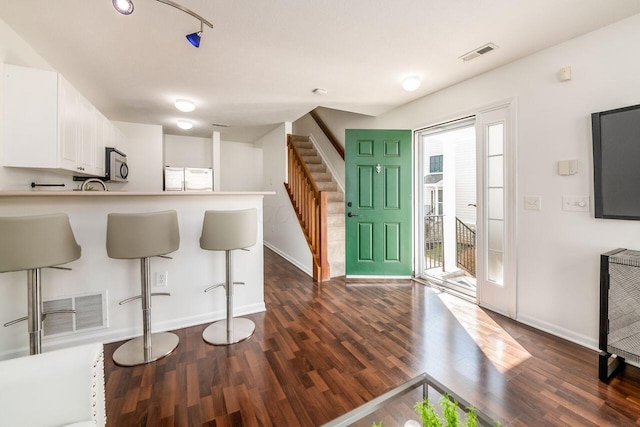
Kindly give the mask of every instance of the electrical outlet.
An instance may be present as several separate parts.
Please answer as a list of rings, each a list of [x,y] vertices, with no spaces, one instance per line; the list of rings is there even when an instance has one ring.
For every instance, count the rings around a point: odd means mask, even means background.
[[[166,272],[156,272],[155,275],[155,287],[167,287],[168,285],[168,272],[164,271]]]

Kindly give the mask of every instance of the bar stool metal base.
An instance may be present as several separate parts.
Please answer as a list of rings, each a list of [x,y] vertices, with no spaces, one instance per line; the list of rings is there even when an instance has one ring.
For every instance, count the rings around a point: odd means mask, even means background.
[[[249,319],[238,317],[239,318],[232,318],[233,326],[232,330],[228,332],[227,327],[227,320],[221,320],[213,323],[204,330],[202,335],[204,340],[208,343],[214,345],[228,345],[240,342],[245,340],[252,336],[255,330],[255,323]]]
[[[151,333],[152,345],[149,350],[149,354],[145,354],[144,343],[144,337],[135,338],[123,344],[117,348],[113,355],[113,359],[116,364],[122,366],[134,366],[149,363],[155,361],[172,353],[177,347],[179,343],[179,339],[176,334],[168,332]]]

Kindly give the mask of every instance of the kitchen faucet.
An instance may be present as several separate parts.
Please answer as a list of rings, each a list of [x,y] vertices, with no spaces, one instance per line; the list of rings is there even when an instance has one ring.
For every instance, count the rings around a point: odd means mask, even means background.
[[[86,188],[88,183],[98,183],[102,186],[104,191],[109,191],[105,182],[97,178],[91,178],[84,181],[81,187],[81,191],[88,191]]]

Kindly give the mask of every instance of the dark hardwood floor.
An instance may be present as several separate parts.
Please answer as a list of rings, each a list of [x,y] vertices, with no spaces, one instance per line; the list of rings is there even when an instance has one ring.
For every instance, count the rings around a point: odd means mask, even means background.
[[[595,352],[530,328],[461,300],[416,283],[379,281],[347,285],[342,278],[318,286],[307,276],[269,250],[265,249],[265,290],[266,312],[248,316],[258,325],[255,335],[245,342],[226,347],[206,345],[200,336],[206,324],[176,331],[180,338],[180,346],[172,355],[151,364],[130,368],[114,366],[110,358],[118,343],[105,345],[108,426],[317,426],[342,414],[425,371],[504,425],[523,426],[640,426],[640,369],[628,367],[607,385],[597,380],[597,356]]]

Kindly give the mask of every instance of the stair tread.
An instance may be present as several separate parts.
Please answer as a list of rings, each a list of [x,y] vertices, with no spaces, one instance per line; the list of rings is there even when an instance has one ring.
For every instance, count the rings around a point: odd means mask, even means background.
[[[303,160],[308,164],[323,164],[322,159],[321,157],[317,156],[302,156]]]

